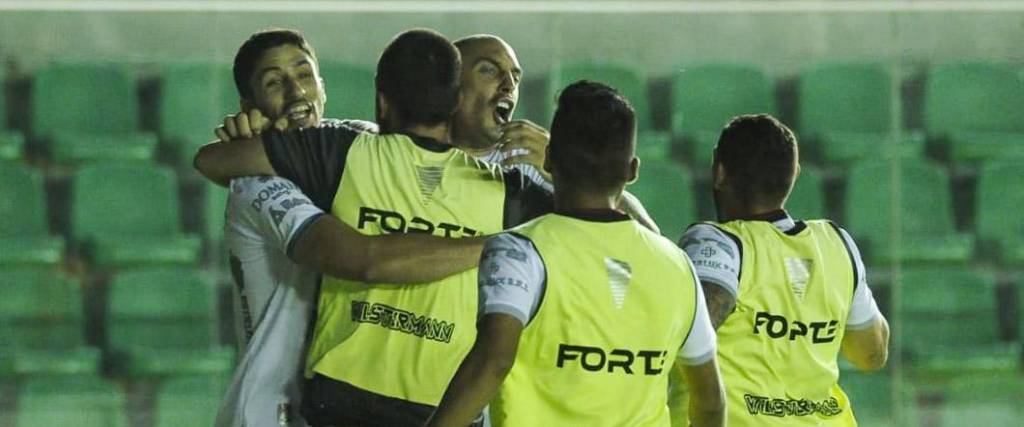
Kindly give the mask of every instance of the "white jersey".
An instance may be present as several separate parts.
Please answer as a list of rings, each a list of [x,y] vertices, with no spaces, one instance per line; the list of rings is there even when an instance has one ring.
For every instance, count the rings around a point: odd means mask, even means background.
[[[292,240],[324,212],[318,208],[288,179],[262,176],[232,179],[226,209],[225,239],[235,283],[235,315],[240,359],[215,423],[217,427],[254,427],[307,426],[298,413],[308,327],[317,301],[319,275],[314,272],[300,267],[289,258]]]

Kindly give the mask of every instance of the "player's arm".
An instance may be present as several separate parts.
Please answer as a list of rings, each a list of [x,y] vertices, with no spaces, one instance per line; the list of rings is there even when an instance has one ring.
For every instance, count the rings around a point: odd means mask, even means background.
[[[726,401],[724,387],[716,361],[717,341],[715,330],[712,326],[704,293],[696,285],[697,279],[695,274],[691,279],[693,288],[696,294],[694,319],[691,328],[677,357],[676,364],[680,366],[690,391],[689,410],[691,425],[695,427],[703,427],[707,426],[722,427],[726,425]]]
[[[497,313],[485,315],[478,324],[477,340],[471,350],[460,366],[437,409],[426,425],[431,426],[467,426],[478,416],[487,404],[497,393],[502,383],[513,366],[523,325],[519,319],[506,314]]]
[[[470,269],[476,265],[486,239],[482,237],[452,239],[422,234],[392,234],[377,236],[363,235],[331,215],[321,215],[295,240],[291,256],[296,263],[331,276],[368,283],[421,283],[434,281]]]
[[[680,240],[679,245],[691,260],[700,282],[706,302],[711,323],[716,331],[735,310],[739,283],[740,253],[739,245],[720,230],[709,224],[696,224],[688,229]]]
[[[875,371],[883,368],[887,361],[889,337],[890,333],[888,323],[884,316],[878,314],[864,329],[847,330],[842,341],[841,348],[842,354],[858,369],[865,372]]]
[[[840,235],[845,242],[854,264],[856,283],[850,310],[847,316],[844,336],[841,346],[841,352],[857,369],[867,372],[881,369],[886,364],[888,357],[888,348],[890,332],[888,322],[879,310],[866,278],[866,270],[857,245],[850,235],[842,228],[836,227]]]
[[[235,140],[229,142],[215,141],[201,147],[195,156],[193,164],[195,169],[208,179],[225,187],[231,179],[244,176],[265,175],[277,175],[269,161],[260,135],[256,135],[250,138]]]
[[[718,284],[702,280],[701,285],[706,297],[708,311],[710,320],[713,327],[716,331],[733,312],[736,304],[736,297],[724,287]]]

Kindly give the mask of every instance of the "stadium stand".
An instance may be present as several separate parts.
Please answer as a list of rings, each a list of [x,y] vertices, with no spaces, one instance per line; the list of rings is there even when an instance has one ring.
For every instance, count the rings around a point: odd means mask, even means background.
[[[684,230],[697,219],[693,186],[689,172],[684,166],[667,161],[652,160],[643,162],[640,169],[638,181],[626,188],[642,202],[661,229],[662,234],[671,239],[675,239],[682,235]]]
[[[902,425],[912,426],[918,426],[918,415],[914,409],[913,400],[916,396],[912,386],[905,383],[903,392],[898,395],[894,394],[893,376],[887,371],[872,373],[864,373],[853,371],[842,371],[840,375],[840,385],[851,401],[854,409],[854,413],[859,425],[875,427],[898,427]],[[905,424],[899,424],[894,413],[899,407],[903,407]]]
[[[217,321],[216,287],[200,270],[186,268],[162,268],[129,271],[118,274],[110,284],[106,324],[108,335],[109,361],[116,371],[135,377],[148,377],[169,375],[208,374],[220,375],[230,371],[234,362],[233,350],[220,344]]]
[[[375,71],[371,68],[349,64],[333,62],[320,62],[320,74],[324,81],[327,98],[326,109],[324,117],[331,118],[375,121]]]
[[[826,218],[824,180],[820,170],[812,165],[801,166],[800,174],[786,204],[787,211],[796,218],[811,219]]]
[[[1004,264],[1011,265],[1024,265],[1024,216],[1020,216],[1020,210],[1024,203],[1024,192],[1019,189],[1024,180],[1024,159],[1009,159],[1007,160],[995,160],[985,163],[979,174],[975,210],[976,228],[979,239],[993,247]]]
[[[156,396],[154,427],[200,426],[210,424],[217,414],[221,400],[227,388],[227,379],[219,376],[188,376],[170,378],[166,380]]]
[[[0,224],[0,267],[7,268],[20,265],[55,266],[61,261],[66,246],[63,238],[50,235],[47,224],[46,195],[42,177],[38,171],[17,163],[0,163],[0,182],[5,183],[0,188]]]
[[[116,385],[98,377],[82,376],[62,376],[58,377],[36,377],[26,382],[19,396],[16,414],[15,427],[41,427],[64,426],[89,427],[127,427],[128,423],[126,413],[124,392]]]
[[[797,127],[808,147],[816,149],[825,161],[843,164],[869,157],[886,156],[901,156],[920,157],[924,150],[924,135],[918,132],[905,134],[899,132],[900,120],[894,109],[894,96],[898,96],[892,75],[885,66],[875,63],[825,63],[814,65],[804,70],[799,76],[798,91],[798,110]]]
[[[178,63],[163,65],[161,72],[161,81],[158,108],[159,112],[158,131],[163,142],[179,165],[190,166],[196,149],[214,139],[212,130],[225,115],[237,112],[239,108],[238,97],[230,67],[221,64],[199,63]]]
[[[777,114],[772,81],[760,70],[752,66],[725,64],[706,64],[692,67],[684,67],[672,76],[671,105],[671,129],[675,138],[684,140],[690,148],[685,152],[690,156],[692,164],[698,167],[710,164],[714,148],[723,127],[732,118],[740,114],[757,113]]]
[[[4,91],[0,90],[0,162],[16,160],[22,157],[24,145],[24,136],[19,132],[8,129],[8,119],[5,96],[2,96]],[[0,89],[2,89],[6,82],[6,76],[4,70],[0,68]]]
[[[1024,416],[1024,408],[1020,404],[1020,399],[1024,394],[1024,379],[1018,372],[1005,375],[964,376],[953,379],[945,393],[945,400],[941,415],[942,421],[941,425],[947,427],[972,425],[995,426],[1006,426],[1017,425]]]
[[[107,160],[152,160],[157,142],[156,135],[139,131],[139,104],[134,78],[122,65],[105,63],[58,63],[37,72],[32,85],[31,108],[31,127],[34,138],[48,141],[51,159],[58,163],[69,164]]]

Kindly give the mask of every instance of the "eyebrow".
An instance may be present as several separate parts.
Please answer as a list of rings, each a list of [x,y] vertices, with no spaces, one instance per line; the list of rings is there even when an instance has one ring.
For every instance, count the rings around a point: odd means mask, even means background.
[[[261,69],[257,74],[258,77],[261,78],[267,73],[273,71],[283,71],[282,67],[276,66],[270,66]],[[295,62],[294,65],[297,66],[308,65],[312,67],[312,63],[308,59],[304,58]]]
[[[487,57],[483,57],[476,61],[476,65],[482,62],[487,62],[493,65],[498,68],[502,68],[500,64],[495,60],[491,58]],[[521,77],[523,72],[520,67],[515,67],[511,70],[513,74],[518,77]]]

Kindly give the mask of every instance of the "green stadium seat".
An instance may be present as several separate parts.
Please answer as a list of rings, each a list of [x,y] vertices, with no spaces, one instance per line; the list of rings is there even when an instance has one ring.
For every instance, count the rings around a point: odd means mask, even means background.
[[[672,87],[672,115],[671,125],[673,134],[686,140],[693,149],[687,153],[692,157],[694,165],[710,165],[714,148],[723,127],[734,117],[742,114],[759,113],[777,114],[771,80],[761,71],[753,66],[739,65],[711,64],[684,68],[673,76]]]
[[[72,234],[95,265],[103,267],[157,264],[192,264],[198,259],[201,242],[197,236],[182,233],[177,185],[173,172],[165,167],[138,163],[110,164],[95,164],[82,167],[74,180],[72,190]]]
[[[217,376],[189,376],[172,378],[165,381],[156,397],[154,427],[200,426],[212,424],[216,416],[224,394],[227,388],[227,379]]]
[[[943,169],[922,159],[903,158],[866,160],[853,165],[848,173],[845,207],[845,223],[860,243],[862,252],[871,263],[884,263],[895,260],[911,262],[962,262],[971,258],[974,248],[973,235],[955,232],[949,178]]]
[[[795,219],[813,219],[826,218],[825,199],[824,180],[819,169],[810,165],[802,165],[800,173],[793,190],[786,203],[786,209]]]
[[[573,82],[583,79],[594,80],[608,85],[616,89],[628,99],[635,109],[638,126],[638,135],[637,156],[645,160],[660,160],[669,158],[671,138],[669,133],[654,131],[653,120],[647,94],[646,80],[638,71],[623,65],[596,63],[575,63],[571,64],[562,64],[552,69],[547,88],[549,103],[544,103],[545,111],[545,123],[550,123],[554,113],[554,102],[561,90]]]
[[[375,72],[372,68],[349,64],[339,63],[321,62],[319,70],[324,82],[327,99],[325,107],[325,118],[356,119],[371,121],[376,121],[375,108],[376,103]]]
[[[973,375],[953,379],[945,393],[945,401],[941,412],[942,426],[1006,426],[1019,425],[1024,415],[1024,408],[1021,404],[1021,400],[1024,395],[1024,377],[1019,372],[1002,375]]]
[[[946,144],[950,158],[957,161],[973,161],[999,157],[1009,154],[1024,154],[1024,123],[1019,112],[1024,111],[1024,79],[1013,65],[969,62],[956,62],[933,67],[928,73],[925,91],[924,116],[925,128],[930,134]]]
[[[1019,344],[1001,341],[996,292],[996,280],[993,271],[950,266],[946,267],[921,267],[904,269],[896,278],[896,286],[900,286],[901,296],[896,302],[901,308],[896,330],[901,334],[908,365],[917,371],[947,373],[978,371],[1014,371],[1019,367],[1021,354]]]
[[[5,183],[0,189],[0,226],[0,266],[27,265],[54,266],[62,260],[65,244],[62,238],[49,235],[45,199],[46,193],[41,175],[33,169],[17,163],[0,164],[0,182]]]
[[[155,136],[138,130],[139,108],[134,78],[123,67],[112,64],[59,63],[38,72],[32,85],[31,108],[31,125],[34,136],[50,141],[50,153],[53,160],[62,163],[72,163],[111,160],[149,160],[153,158],[157,141]]]
[[[859,425],[875,427],[917,426],[918,413],[916,406],[914,388],[905,382],[903,391],[894,402],[893,385],[893,377],[885,372],[867,373],[841,370],[839,381],[840,385],[849,398],[856,418]],[[897,413],[897,408],[902,415],[902,421]]]
[[[639,173],[639,179],[626,189],[640,200],[661,229],[662,234],[670,238],[675,239],[682,235],[686,228],[697,220],[695,198],[692,182],[689,171],[681,165],[662,160],[642,162]]]
[[[87,345],[84,338],[84,317],[81,291],[77,283],[49,269],[23,269],[0,270],[0,289],[4,295],[0,300],[0,342],[4,343],[7,356],[0,365],[0,375],[82,374],[86,375],[97,374],[100,364],[100,353],[98,349]]]
[[[239,98],[230,67],[218,64],[202,63],[165,64],[161,72],[161,85],[159,101],[159,133],[164,142],[168,145],[177,162],[182,165],[190,165],[197,148],[214,139],[213,129],[220,125],[224,116],[238,112],[240,108]]]
[[[84,376],[50,377],[34,378],[27,381],[19,395],[15,417],[14,427],[43,427],[64,426],[87,427],[128,427],[124,392],[118,386],[97,377]]]
[[[1011,159],[1007,160],[991,161],[983,166],[979,175],[975,214],[978,235],[981,240],[999,248],[999,254],[1005,264],[1024,265],[1024,216],[1020,216],[1020,210],[1024,203],[1024,191],[1020,191],[1020,186],[1024,181],[1024,159]]]
[[[900,119],[894,117],[894,97],[898,97],[891,72],[884,65],[872,63],[827,63],[813,66],[800,73],[798,88],[798,128],[808,146],[818,148],[825,161],[843,163],[881,156],[898,156],[921,157],[924,150],[924,138],[922,133],[898,134]]]
[[[19,132],[7,130],[7,115],[4,96],[0,96],[0,161],[11,161],[21,159],[24,145],[24,138]],[[6,86],[6,77],[3,71],[0,69],[0,87]]]
[[[111,364],[115,370],[133,377],[148,377],[168,375],[220,375],[229,372],[234,362],[234,350],[219,343],[216,290],[214,282],[197,270],[182,268],[162,268],[121,272],[112,280],[109,290],[109,305],[106,317]]]
[[[225,218],[225,210],[229,189],[208,182],[205,187],[203,205],[203,236],[212,250],[223,250],[223,245]]]

